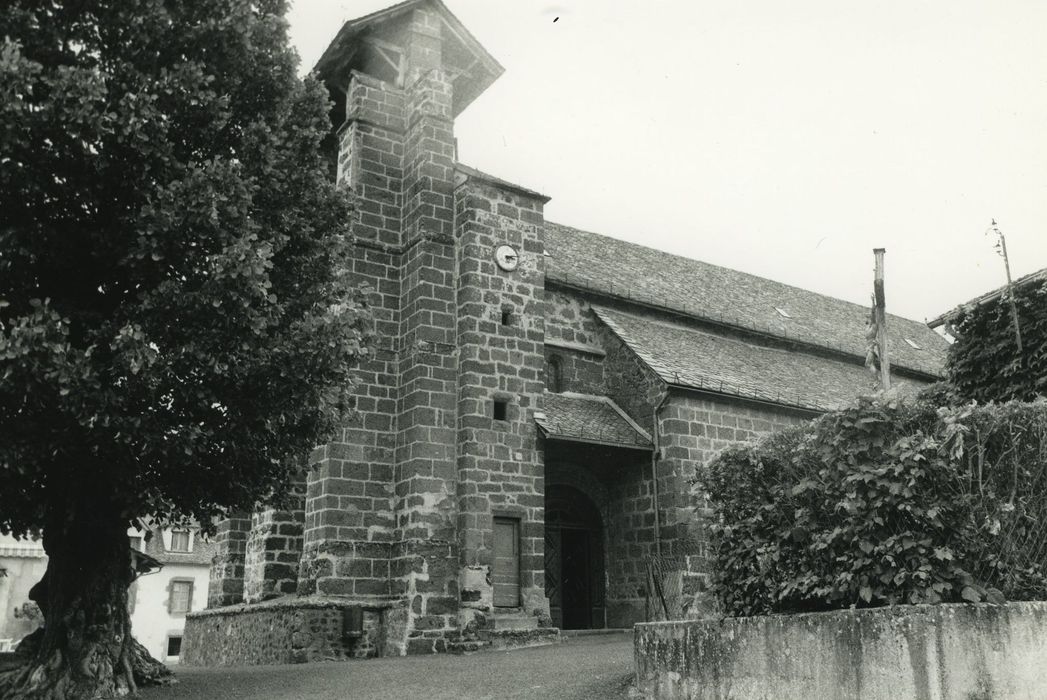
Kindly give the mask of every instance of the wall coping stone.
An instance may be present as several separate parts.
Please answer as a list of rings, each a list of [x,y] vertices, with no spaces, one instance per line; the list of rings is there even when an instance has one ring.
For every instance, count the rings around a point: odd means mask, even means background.
[[[660,700],[709,700],[729,697],[787,700],[836,697],[851,700],[895,700],[899,698],[954,700],[1019,700],[1047,697],[1047,677],[1041,672],[1047,663],[1047,601],[994,604],[909,605],[810,613],[699,620],[640,623],[634,627],[634,648],[638,697]]]
[[[381,610],[404,606],[404,601],[382,600],[373,600],[364,601],[356,599],[346,599],[327,596],[287,596],[254,603],[242,603],[197,611],[186,614],[187,618],[204,618],[218,616],[229,616],[275,609],[338,609],[361,608],[369,610]]]

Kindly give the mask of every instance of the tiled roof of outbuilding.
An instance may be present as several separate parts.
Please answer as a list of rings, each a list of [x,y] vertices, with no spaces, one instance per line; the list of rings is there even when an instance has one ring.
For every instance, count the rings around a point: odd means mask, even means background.
[[[933,328],[954,320],[961,312],[970,311],[983,305],[1001,298],[1006,294],[1009,287],[1005,285],[974,298],[954,308],[929,322],[929,325]],[[1038,282],[1047,282],[1047,267],[1024,276],[1014,281],[1012,287],[1018,289],[1032,285]]]
[[[692,327],[643,317],[594,305],[594,312],[636,355],[666,382],[670,384],[819,411],[844,406],[860,394],[873,392],[878,386],[877,378],[862,366],[814,355],[749,343],[733,337],[702,331]],[[903,393],[920,387],[918,382],[895,378],[894,382]]]
[[[864,358],[866,351],[865,331],[869,308],[760,277],[546,221],[547,280],[554,281],[673,310],[702,319],[842,351]],[[889,351],[892,363],[936,377],[941,374],[948,342],[923,323],[888,314]],[[785,311],[791,318],[784,318],[777,309]],[[906,338],[918,345],[919,349],[910,346]]]
[[[629,447],[650,448],[652,444],[649,435],[632,421],[612,400],[606,397],[572,393],[547,393],[545,395],[545,411],[535,414],[535,420],[544,433],[550,437],[574,441],[589,442]]]

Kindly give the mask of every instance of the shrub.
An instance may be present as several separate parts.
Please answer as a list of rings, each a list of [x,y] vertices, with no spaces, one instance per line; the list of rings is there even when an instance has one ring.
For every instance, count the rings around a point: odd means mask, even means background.
[[[717,568],[716,591],[727,615],[744,615],[807,611],[894,604],[1043,598],[1047,593],[1047,570],[1041,550],[1047,541],[1036,525],[1047,512],[1047,401],[986,406],[940,407],[928,398],[905,401],[863,398],[853,407],[827,414],[813,422],[772,436],[758,444],[731,447],[719,455],[698,479],[718,512],[713,527]]]

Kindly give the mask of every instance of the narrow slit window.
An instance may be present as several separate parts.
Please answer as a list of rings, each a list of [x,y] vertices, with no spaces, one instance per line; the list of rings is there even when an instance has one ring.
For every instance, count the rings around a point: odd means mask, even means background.
[[[512,326],[512,313],[510,309],[502,309],[501,314],[501,326]]]
[[[547,379],[548,389],[554,393],[563,393],[563,369],[562,360],[557,354],[550,358],[548,366],[548,375]]]
[[[508,401],[504,399],[495,399],[493,403],[493,416],[494,420],[507,420],[508,405]]]

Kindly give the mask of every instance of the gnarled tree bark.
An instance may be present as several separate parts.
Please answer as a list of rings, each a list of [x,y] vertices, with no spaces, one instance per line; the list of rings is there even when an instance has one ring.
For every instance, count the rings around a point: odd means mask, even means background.
[[[30,593],[44,615],[44,625],[20,652],[24,657],[24,665],[0,675],[0,698],[35,700],[72,700],[120,697],[135,694],[138,685],[161,682],[171,673],[132,638],[128,608],[128,588],[134,577],[126,520],[82,506],[69,512],[49,518],[42,540],[49,559],[46,574]]]

